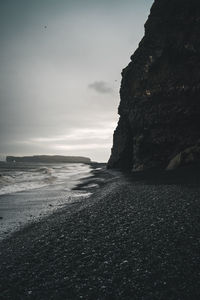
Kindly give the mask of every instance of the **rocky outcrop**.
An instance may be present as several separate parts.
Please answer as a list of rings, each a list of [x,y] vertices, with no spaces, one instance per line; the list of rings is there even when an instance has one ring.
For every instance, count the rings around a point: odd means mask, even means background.
[[[168,167],[167,165],[167,170],[173,170],[181,166],[184,166],[188,164],[195,163],[200,163],[200,142],[199,144],[192,147],[190,147],[179,153],[170,161]]]
[[[154,167],[159,168],[166,168],[173,157],[188,148],[196,145],[200,137],[200,38],[200,7],[199,0],[155,0],[151,10],[150,15],[145,25],[145,34],[129,64],[122,72],[122,79],[120,93],[121,100],[118,111],[120,116],[119,122],[114,134],[113,146],[111,156],[108,163],[108,168],[117,168],[124,169],[141,170]]]
[[[90,158],[77,156],[69,156],[51,155],[36,155],[34,156],[24,156],[20,157],[12,156],[7,156],[6,159],[7,162],[16,162],[41,163],[91,163],[91,162]]]

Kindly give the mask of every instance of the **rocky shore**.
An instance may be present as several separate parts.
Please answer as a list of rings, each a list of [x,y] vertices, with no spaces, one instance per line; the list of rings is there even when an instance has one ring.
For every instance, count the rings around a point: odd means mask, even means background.
[[[101,189],[97,189],[91,197],[85,200],[69,205],[64,209],[27,227],[1,242],[0,247],[0,291],[1,299],[68,299],[107,300],[116,299],[141,299],[145,300],[166,299],[175,300],[198,299],[200,295],[199,282],[200,278],[199,237],[199,219],[200,207],[199,196],[200,188],[197,180],[189,183],[170,181],[164,176],[162,182],[157,179],[146,180],[150,177],[137,174],[137,178],[126,176],[119,173],[106,173],[101,171],[100,177],[105,179]]]

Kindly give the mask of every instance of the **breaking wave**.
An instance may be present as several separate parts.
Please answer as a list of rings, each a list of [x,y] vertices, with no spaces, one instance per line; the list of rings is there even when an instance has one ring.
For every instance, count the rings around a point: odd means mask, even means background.
[[[4,165],[3,169],[0,168],[0,195],[7,194],[29,190],[35,189],[43,187],[50,185],[63,184],[64,182],[69,186],[73,181],[77,181],[81,177],[87,176],[90,172],[90,168],[88,165],[80,164],[70,164],[56,165],[50,166],[32,165],[28,166],[27,164],[24,166],[16,164],[6,169]]]

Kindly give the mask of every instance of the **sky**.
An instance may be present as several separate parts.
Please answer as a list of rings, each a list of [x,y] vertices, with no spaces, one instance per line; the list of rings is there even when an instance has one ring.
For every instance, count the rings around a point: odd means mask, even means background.
[[[126,67],[144,34],[144,24],[148,16],[153,0],[28,0],[0,0],[0,64],[1,68],[0,79],[0,156],[11,155],[26,155],[43,154],[78,155],[90,157],[93,161],[106,162],[109,158],[112,145],[113,133],[119,118],[117,111],[120,99],[119,94],[122,68]]]

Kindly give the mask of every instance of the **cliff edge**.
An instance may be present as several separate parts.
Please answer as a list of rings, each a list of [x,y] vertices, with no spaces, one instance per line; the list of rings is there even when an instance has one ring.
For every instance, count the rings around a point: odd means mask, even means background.
[[[199,0],[155,0],[148,19],[145,25],[145,34],[137,49],[131,58],[131,62],[122,72],[122,79],[120,91],[121,100],[118,111],[120,117],[117,128],[114,133],[112,153],[108,163],[108,168],[115,168],[135,170],[142,170],[150,168],[167,168],[172,169],[182,164],[195,161],[200,159],[200,45],[200,5]]]

